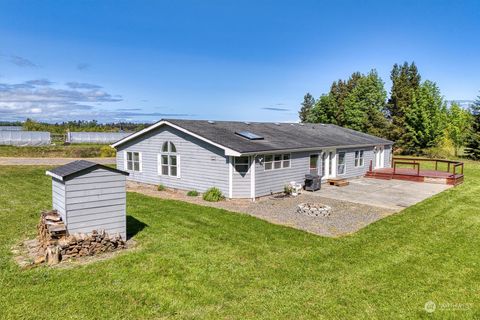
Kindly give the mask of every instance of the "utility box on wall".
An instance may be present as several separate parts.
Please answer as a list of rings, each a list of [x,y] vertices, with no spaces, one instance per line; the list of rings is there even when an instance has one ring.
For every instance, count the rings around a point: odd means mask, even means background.
[[[69,234],[82,233],[90,233],[94,230],[99,231],[103,230],[110,235],[119,234],[125,241],[127,236],[126,227],[126,177],[129,173],[106,166],[83,160],[72,162],[66,165],[47,171],[46,174],[52,177],[52,200],[53,208],[60,214]]]

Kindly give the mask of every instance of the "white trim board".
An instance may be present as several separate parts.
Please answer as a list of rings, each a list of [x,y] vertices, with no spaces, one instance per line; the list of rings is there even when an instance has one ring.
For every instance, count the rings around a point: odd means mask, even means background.
[[[250,165],[250,181],[251,195],[252,201],[255,201],[255,182],[256,184],[255,177],[256,155],[254,155],[250,158],[252,158]]]
[[[46,175],[49,176],[50,176],[61,181],[65,180],[62,178],[64,177],[59,176],[55,174],[50,171],[46,171]]]
[[[229,161],[229,198],[233,198],[233,157],[231,156],[228,157]]]

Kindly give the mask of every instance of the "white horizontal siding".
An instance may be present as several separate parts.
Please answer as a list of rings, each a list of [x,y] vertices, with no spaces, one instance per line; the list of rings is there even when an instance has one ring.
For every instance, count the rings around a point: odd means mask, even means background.
[[[66,217],[65,212],[66,212],[65,199],[65,186],[62,182],[52,178],[52,208],[56,210],[60,215],[65,222]]]
[[[251,198],[251,171],[250,166],[247,173],[239,173],[233,165],[233,169],[232,182],[233,180],[232,189],[232,198]],[[250,159],[249,165],[252,162],[252,157],[249,157]],[[235,160],[233,160],[233,164],[235,164]],[[236,159],[233,156],[232,159]]]
[[[346,152],[345,159],[345,174],[336,176],[339,178],[348,178],[359,177],[364,176],[369,169],[370,163],[374,159],[373,146],[370,147],[358,148],[338,149],[337,152]],[[364,165],[362,166],[355,167],[355,151],[362,150],[364,151]]]
[[[77,197],[69,197],[67,202],[69,206],[71,209],[70,205],[76,204],[89,203],[94,203],[102,201],[116,200],[121,199],[125,200],[126,199],[125,192],[118,192],[120,193],[116,193],[104,194],[87,196]]]
[[[126,187],[125,186],[125,179],[121,181],[111,182],[100,182],[93,184],[88,184],[68,185],[66,186],[66,190],[70,195],[70,192],[75,191],[96,190],[106,190],[112,188]]]
[[[117,168],[126,171],[124,157],[124,151],[140,152],[142,159],[142,168],[141,172],[135,171],[127,171],[131,174],[127,179],[140,182],[157,185],[162,184],[166,187],[185,190],[196,190],[203,192],[212,187],[218,187],[226,196],[229,190],[228,171],[228,162],[223,150],[209,144],[173,128],[167,127],[160,127],[123,145],[118,147],[117,154]],[[168,140],[174,143],[179,156],[180,172],[180,177],[163,176],[158,174],[158,156],[161,152],[162,144]]]
[[[102,229],[94,229],[100,227],[98,226],[102,226],[102,228],[106,225],[110,227],[117,227],[120,225],[124,225],[125,223],[125,219],[120,215],[116,215],[118,216],[111,217],[97,218],[89,220],[87,219],[78,219],[80,217],[77,217],[76,222],[73,223],[69,222],[69,230],[81,228],[86,228],[91,226],[92,230],[96,230],[98,231]]]
[[[112,172],[110,175],[100,176],[102,177],[96,176],[90,177],[89,175],[78,177],[75,178],[69,181],[68,180],[68,185],[71,186],[82,184],[87,184],[93,186],[97,183],[119,182],[121,182],[125,180],[125,176],[121,174],[116,174]]]
[[[121,187],[109,187],[102,189],[93,189],[85,190],[73,191],[69,191],[69,198],[85,197],[89,196],[98,195],[105,195],[110,194],[121,193],[125,192],[125,187],[123,186]]]
[[[126,238],[126,222],[107,222],[109,223],[102,224],[98,224],[85,226],[81,226],[69,227],[69,232],[72,233],[90,233],[94,230],[100,231],[104,230],[106,232],[110,235],[114,235],[114,234],[118,233],[122,236],[122,240]]]
[[[386,145],[384,149],[384,167],[386,168],[390,168],[391,166],[392,149],[390,145]]]
[[[310,154],[315,154],[319,152],[300,152],[291,154],[291,161],[290,168],[285,168],[265,171],[263,163],[260,163],[259,158],[264,158],[263,154],[257,157],[255,172],[256,174],[255,186],[256,184],[256,196],[264,196],[273,193],[283,192],[284,186],[288,184],[292,181],[303,184],[305,179],[305,174],[309,174],[309,168]]]
[[[90,215],[94,214],[94,215],[111,212],[112,211],[118,211],[125,210],[125,205],[123,204],[121,205],[113,205],[106,207],[108,208],[102,207],[98,207],[86,209],[69,210],[69,217],[73,216],[84,215]]]
[[[104,169],[97,169],[90,172],[74,178],[65,182],[65,199],[67,222],[67,228],[70,233],[91,233],[93,230],[111,232],[120,233],[123,239],[126,239],[126,190],[125,186],[126,178],[124,175]]]
[[[69,218],[69,224],[88,221],[101,221],[101,219],[98,219],[97,214],[83,214],[81,215],[70,215]],[[119,217],[121,218],[123,214],[123,210],[114,210],[116,211],[112,211],[102,212],[102,219]]]
[[[77,203],[73,204],[67,203],[67,206],[68,210],[73,210],[86,209],[100,207],[106,207],[114,205],[119,205],[126,204],[126,197],[123,195],[118,197],[121,197],[119,198],[108,200],[94,200],[89,202],[81,203]]]

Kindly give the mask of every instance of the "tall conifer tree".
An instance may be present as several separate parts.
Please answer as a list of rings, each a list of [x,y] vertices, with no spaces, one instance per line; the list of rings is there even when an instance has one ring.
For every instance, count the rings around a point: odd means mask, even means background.
[[[391,72],[392,89],[390,98],[387,104],[387,113],[392,125],[389,137],[400,145],[404,143],[406,131],[405,120],[407,110],[412,106],[415,92],[419,87],[421,82],[421,77],[414,62],[410,64],[406,62],[402,65],[395,64]]]
[[[472,131],[469,139],[467,145],[466,152],[469,158],[476,160],[480,160],[480,95],[475,102],[471,107],[471,110],[473,117]]]
[[[315,100],[311,94],[309,93],[308,93],[304,96],[304,100],[301,104],[301,108],[299,112],[299,117],[301,122],[307,122],[307,119],[308,115],[315,104]]]

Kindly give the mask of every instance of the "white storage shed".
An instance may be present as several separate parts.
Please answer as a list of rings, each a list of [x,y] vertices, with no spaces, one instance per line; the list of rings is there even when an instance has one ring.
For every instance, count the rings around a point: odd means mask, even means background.
[[[120,234],[122,239],[126,240],[126,177],[129,173],[99,164],[83,160],[78,160],[45,172],[52,177],[52,208],[57,210],[65,224],[69,234],[82,233],[90,233],[94,230],[99,231],[103,230],[111,235]]]

